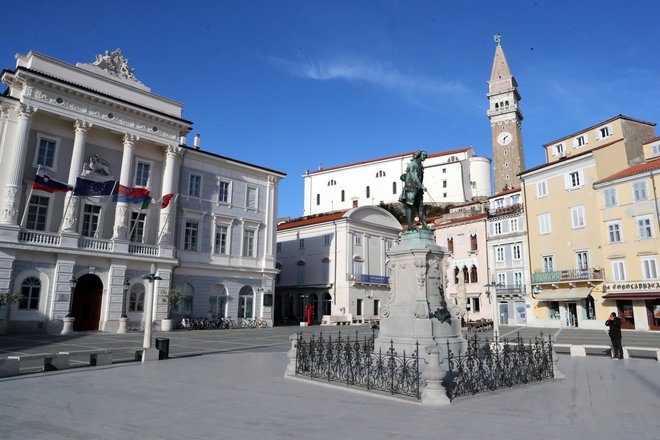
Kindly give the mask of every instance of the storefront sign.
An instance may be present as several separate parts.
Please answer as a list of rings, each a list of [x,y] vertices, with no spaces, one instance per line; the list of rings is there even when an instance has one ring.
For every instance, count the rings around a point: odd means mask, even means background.
[[[604,287],[604,291],[634,291],[643,292],[656,290],[660,290],[660,282],[655,281],[649,282],[640,281],[640,282],[614,283],[606,283]]]
[[[361,278],[360,281],[364,283],[381,284],[388,284],[388,280],[389,278],[385,276],[381,276],[362,274],[360,278]]]

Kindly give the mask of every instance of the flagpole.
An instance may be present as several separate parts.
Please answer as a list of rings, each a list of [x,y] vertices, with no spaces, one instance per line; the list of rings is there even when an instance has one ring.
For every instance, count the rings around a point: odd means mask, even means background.
[[[76,196],[72,192],[70,196],[67,201],[66,205],[63,212],[62,218],[59,229],[57,230],[61,232],[62,227],[69,207],[71,203],[72,198]]]
[[[22,229],[29,207],[30,200],[33,193],[34,187],[34,181],[30,188],[30,190],[27,197],[24,211],[19,225]],[[36,173],[38,177],[41,166],[42,165],[38,165]]]
[[[106,201],[101,212],[99,216],[98,223],[94,234],[94,238],[98,238],[99,230],[101,228],[102,224],[102,216],[104,211],[106,211],[109,204],[114,194],[116,187],[117,189],[118,180],[115,180],[110,196]]]
[[[168,214],[162,227],[157,239],[157,243],[159,243],[165,228],[168,224],[170,218],[174,209],[174,204],[176,203],[179,194],[178,193],[174,196],[174,200],[172,201],[171,202],[173,206],[169,213]]]
[[[138,215],[136,219],[127,238],[130,243],[131,239],[132,235],[135,230],[140,218],[140,214],[142,213],[142,209],[141,208],[139,212],[138,210]],[[132,212],[129,212],[129,221],[130,221],[132,214]]]

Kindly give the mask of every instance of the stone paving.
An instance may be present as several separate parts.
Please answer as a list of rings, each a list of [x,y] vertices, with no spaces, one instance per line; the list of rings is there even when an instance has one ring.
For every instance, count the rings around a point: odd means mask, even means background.
[[[194,439],[201,438],[374,439],[483,438],[506,439],[574,439],[597,435],[610,438],[660,439],[660,362],[644,359],[613,360],[603,357],[581,357],[559,356],[558,366],[567,378],[455,400],[449,407],[431,408],[398,399],[369,395],[361,392],[284,378],[288,336],[298,328],[253,329],[255,330],[179,332],[153,335],[170,337],[172,360],[144,363],[137,362],[24,375],[0,380],[0,427],[3,439]],[[69,348],[129,345],[141,347],[142,334],[113,335],[92,332],[69,338],[41,335],[0,337],[0,357],[16,351],[49,352]],[[652,335],[656,345],[660,338]]]

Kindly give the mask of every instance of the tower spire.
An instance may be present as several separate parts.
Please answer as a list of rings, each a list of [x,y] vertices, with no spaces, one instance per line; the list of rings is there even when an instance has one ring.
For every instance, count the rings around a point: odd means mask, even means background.
[[[490,81],[495,81],[508,78],[512,76],[510,69],[502,48],[501,43],[502,38],[500,34],[496,34],[493,38],[497,44],[494,58]]]

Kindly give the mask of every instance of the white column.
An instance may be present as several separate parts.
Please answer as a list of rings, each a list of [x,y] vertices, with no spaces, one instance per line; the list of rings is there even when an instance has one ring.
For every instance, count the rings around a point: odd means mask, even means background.
[[[0,223],[5,224],[17,225],[18,219],[18,209],[20,201],[20,193],[22,185],[23,173],[28,147],[28,143],[29,135],[32,119],[37,109],[33,107],[20,103],[18,109],[18,125],[15,145],[11,148],[7,148],[7,154],[8,160],[2,171],[7,174],[4,202]]]
[[[134,146],[139,139],[139,137],[131,134],[125,134],[123,140],[123,153],[122,160],[119,183],[124,186],[130,186],[130,179],[133,166]],[[113,234],[113,239],[125,240],[131,238],[127,236],[128,228],[127,214],[128,210],[128,203],[124,202],[118,202],[116,207]]]
[[[169,194],[178,192],[175,185],[176,179],[176,175],[179,165],[179,158],[183,151],[182,147],[175,145],[168,145],[165,149],[166,156],[165,165],[163,173],[163,183],[162,187],[163,195]],[[175,211],[175,200],[172,200],[166,208],[161,210],[159,222],[159,245],[171,246],[173,242],[172,224]]]
[[[3,156],[3,152],[5,148],[6,132],[7,132],[9,113],[11,108],[3,103],[0,107],[0,161]]]
[[[74,186],[77,178],[82,171],[87,133],[92,124],[82,120],[76,120],[74,124],[75,132],[73,148],[68,178],[68,184]],[[67,192],[65,199],[65,208],[64,219],[62,225],[62,232],[77,233],[77,217],[79,201],[78,198],[73,196],[71,192]]]

